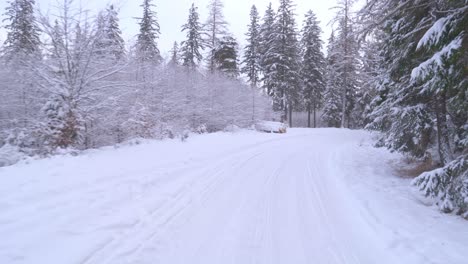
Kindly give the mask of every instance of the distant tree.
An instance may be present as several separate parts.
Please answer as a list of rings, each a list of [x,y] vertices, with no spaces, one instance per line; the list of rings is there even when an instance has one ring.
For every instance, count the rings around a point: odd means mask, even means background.
[[[227,76],[231,78],[237,78],[239,74],[238,55],[238,44],[235,38],[229,36],[225,36],[220,42],[218,48],[215,52],[214,60],[217,70],[223,73]]]
[[[260,43],[259,47],[260,59],[260,63],[261,69],[263,76],[261,79],[263,83],[264,88],[267,94],[273,97],[274,92],[273,81],[274,61],[275,60],[274,53],[270,51],[272,51],[274,47],[275,41],[275,11],[274,11],[271,3],[270,3],[264,15],[262,23],[260,27]]]
[[[7,31],[7,36],[2,49],[2,54],[7,61],[18,58],[20,62],[23,58],[18,57],[40,58],[41,54],[40,47],[41,43],[40,38],[40,32],[34,12],[35,0],[11,0],[13,1],[8,1],[9,5],[6,9],[5,17],[4,21],[7,23],[5,27]]]
[[[190,68],[196,68],[202,59],[201,49],[202,50],[205,48],[204,43],[202,36],[202,27],[199,21],[199,15],[196,7],[193,3],[189,11],[189,16],[188,20],[186,24],[182,26],[182,31],[186,33],[186,40],[182,42],[181,54],[183,62],[183,66]]]
[[[228,24],[225,20],[223,12],[224,5],[222,0],[211,0],[211,1],[208,7],[209,11],[207,23],[206,21],[205,26],[205,33],[207,37],[206,41],[206,45],[209,50],[209,54],[207,58],[208,62],[208,68],[212,73],[216,70],[215,59],[215,53],[220,43],[222,38],[229,34],[227,28]]]
[[[35,82],[31,68],[42,59],[41,48],[40,31],[34,11],[35,0],[12,0],[7,2],[6,12],[4,18],[6,33],[6,40],[0,48],[0,53],[3,70],[7,71],[8,80],[3,81],[1,85],[8,91],[8,97],[2,99],[0,103],[8,107],[2,111],[8,116],[8,123],[24,130],[23,132],[30,131],[35,124],[38,113],[40,109],[39,97],[34,82]]]
[[[306,15],[302,32],[301,47],[302,63],[301,72],[301,79],[303,84],[302,91],[302,95],[308,114],[308,127],[311,127],[311,114],[313,111],[314,119],[314,127],[316,127],[316,110],[322,106],[325,87],[324,72],[325,59],[322,50],[322,41],[320,38],[321,30],[315,14],[310,10]]]
[[[325,83],[324,104],[322,116],[322,120],[326,126],[331,127],[337,127],[337,128],[341,126],[342,98],[340,87],[342,86],[342,80],[339,78],[337,70],[338,66],[337,53],[336,51],[337,47],[336,39],[333,31],[328,42],[325,75]]]
[[[354,0],[339,0],[337,8],[337,13],[334,21],[337,23],[337,33],[334,48],[332,51],[336,61],[335,70],[338,80],[337,85],[339,85],[338,89],[341,93],[341,127],[355,127],[355,123],[360,122],[352,119],[352,114],[356,101],[357,94],[359,86],[359,76],[358,71],[360,67],[360,59],[358,37],[354,29],[355,25],[352,16],[351,10]]]
[[[110,5],[105,11],[98,14],[97,23],[97,33],[96,52],[102,59],[106,58],[114,61],[118,61],[124,59],[125,55],[125,42],[122,37],[122,33],[120,29],[119,22],[118,13],[114,6]]]
[[[178,44],[176,40],[173,45],[173,48],[170,50],[171,58],[169,62],[170,65],[179,65],[180,63],[180,56],[179,51],[180,49]]]
[[[156,12],[151,9],[156,6],[150,2],[153,0],[143,0],[143,4],[141,6],[143,9],[143,15],[139,23],[140,27],[140,31],[137,36],[136,49],[136,55],[139,61],[147,63],[158,64],[161,62],[162,58],[160,52],[157,45],[157,41],[159,37],[160,33],[160,28],[159,24],[157,20],[157,16]]]
[[[269,74],[273,89],[272,95],[277,110],[284,111],[284,119],[289,120],[289,125],[292,126],[292,113],[295,107],[299,105],[300,97],[300,50],[298,38],[298,33],[296,28],[295,15],[292,0],[280,0],[280,5],[278,9],[273,35],[274,41],[266,56],[270,58],[267,62],[271,71]]]
[[[242,72],[247,74],[248,80],[252,87],[257,88],[260,77],[260,73],[261,69],[260,62],[261,57],[260,52],[260,36],[259,15],[257,9],[254,4],[251,9],[250,16],[250,23],[248,27],[247,38],[247,44],[245,48],[244,53]]]

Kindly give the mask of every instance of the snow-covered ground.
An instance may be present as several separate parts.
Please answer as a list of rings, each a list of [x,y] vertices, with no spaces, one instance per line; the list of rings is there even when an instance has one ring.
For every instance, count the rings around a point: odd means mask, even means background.
[[[191,137],[184,143],[179,141],[145,142],[140,145],[91,151],[77,157],[63,156],[0,168],[0,263],[60,264],[155,263],[198,263],[203,264],[236,263],[295,264],[306,263],[355,264],[395,263],[410,264],[466,264],[468,257],[468,222],[455,216],[441,214],[434,208],[423,204],[410,190],[409,181],[393,175],[399,156],[371,146],[371,137],[367,132],[330,129],[292,129],[286,134],[264,134],[253,132],[223,133]]]

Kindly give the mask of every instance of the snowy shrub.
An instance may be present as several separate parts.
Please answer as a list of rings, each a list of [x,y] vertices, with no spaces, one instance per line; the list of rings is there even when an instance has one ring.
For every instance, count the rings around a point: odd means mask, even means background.
[[[425,196],[434,200],[434,201],[443,212],[449,213],[453,212],[460,215],[467,216],[468,208],[468,155],[462,155],[462,156],[453,161],[446,166],[423,174],[413,180],[412,184],[418,188]]]
[[[1,147],[0,148],[0,167],[9,166],[14,164],[28,157],[25,153],[21,152],[19,147],[17,146],[12,145],[8,144],[6,144]]]

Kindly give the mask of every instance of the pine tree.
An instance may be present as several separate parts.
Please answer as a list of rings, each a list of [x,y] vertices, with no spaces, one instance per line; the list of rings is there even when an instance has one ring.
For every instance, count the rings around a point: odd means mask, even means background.
[[[35,124],[37,115],[41,107],[38,101],[38,96],[32,69],[35,64],[40,62],[42,57],[41,50],[40,32],[34,12],[35,0],[10,0],[6,9],[4,22],[7,35],[3,46],[0,51],[0,55],[5,64],[0,66],[7,69],[13,81],[8,83],[2,83],[2,85],[8,88],[13,96],[6,102],[11,105],[9,113],[9,118],[10,122],[16,122],[20,128],[27,132],[29,132]]]
[[[105,33],[105,37],[108,41],[108,49],[109,53],[113,55],[116,60],[124,59],[125,55],[125,42],[122,37],[122,33],[120,29],[119,22],[118,13],[114,6],[115,5],[110,5],[107,10],[107,15],[106,19],[107,25]]]
[[[260,48],[259,15],[257,9],[254,4],[251,9],[250,18],[250,22],[246,36],[247,36],[247,44],[245,48],[243,64],[242,72],[248,75],[248,81],[253,88],[257,88],[258,83],[260,79],[260,72],[261,68],[260,63]]]
[[[315,15],[311,10],[306,14],[306,18],[302,32],[301,46],[302,50],[302,60],[301,77],[303,84],[302,95],[308,114],[308,127],[311,127],[311,114],[313,111],[314,119],[314,127],[316,127],[316,112],[323,102],[323,95],[325,87],[324,72],[325,59],[322,50],[322,42],[320,38],[321,28],[320,30],[319,23]]]
[[[141,6],[143,9],[143,17],[141,18],[139,23],[140,27],[140,31],[138,35],[137,34],[136,53],[137,57],[140,62],[159,64],[162,59],[160,52],[157,45],[157,40],[160,34],[160,27],[156,17],[157,13],[151,9],[156,6],[150,2],[153,0],[144,0]]]
[[[96,53],[99,55],[100,59],[110,59],[114,61],[119,61],[125,57],[125,43],[121,35],[122,35],[119,24],[118,12],[117,11],[112,4],[103,12],[99,12],[96,23],[97,27],[97,34],[98,38],[95,44],[96,48]]]
[[[217,70],[223,73],[227,76],[231,78],[235,79],[239,76],[238,59],[238,46],[237,42],[235,38],[228,36],[226,36],[220,41],[218,49],[215,51],[214,58],[214,62]]]
[[[322,121],[329,127],[340,127],[341,123],[342,100],[340,88],[342,86],[341,81],[338,77],[337,66],[338,68],[337,54],[336,50],[337,46],[336,40],[333,31],[328,43],[326,63],[325,80],[326,80],[325,87],[324,102],[324,106],[322,116]]]
[[[40,47],[41,43],[39,34],[40,30],[37,24],[36,18],[34,14],[34,10],[35,0],[13,0],[8,2],[9,5],[6,9],[5,17],[4,21],[8,22],[5,27],[7,31],[7,35],[2,52],[3,56],[9,61],[18,58],[19,62],[24,59],[21,57],[26,57],[38,59],[41,55]]]
[[[273,97],[274,88],[273,83],[274,59],[273,52],[271,52],[274,46],[275,40],[275,11],[274,11],[271,3],[270,3],[265,13],[260,29],[260,46],[259,44],[260,62],[261,70],[263,74],[262,80],[264,89],[268,95]]]
[[[353,0],[341,0],[337,6],[338,12],[336,18],[338,25],[338,33],[336,41],[336,50],[335,48],[337,62],[336,67],[336,71],[338,75],[342,100],[341,105],[341,127],[352,127],[356,121],[351,119],[351,115],[356,101],[356,94],[359,86],[358,71],[360,66],[359,57],[359,46],[357,40],[357,36],[354,31],[354,27],[351,15],[351,11]]]
[[[188,22],[182,26],[182,31],[186,31],[186,40],[182,44],[182,54],[183,66],[190,68],[196,68],[202,59],[201,49],[202,51],[205,47],[202,37],[202,30],[201,25],[199,21],[199,16],[196,5],[192,3],[192,7],[190,8]]]
[[[173,48],[170,50],[171,58],[169,62],[169,65],[179,65],[180,61],[179,48],[179,46],[176,40],[173,45]]]
[[[212,0],[208,7],[209,11],[208,19],[205,25],[205,33],[207,37],[206,41],[206,45],[209,50],[209,54],[207,58],[208,62],[208,68],[212,74],[216,70],[215,60],[215,53],[219,45],[222,38],[228,34],[227,28],[228,24],[225,20],[223,12],[224,5],[222,0]]]
[[[379,96],[371,116],[375,120],[367,127],[385,132],[381,139],[381,144],[393,150],[404,152],[418,158],[432,159],[431,150],[436,148],[438,155],[437,161],[443,168],[423,174],[413,182],[428,196],[435,198],[436,202],[444,212],[454,212],[467,215],[468,180],[467,165],[468,134],[466,130],[468,115],[468,104],[466,98],[467,77],[466,62],[466,44],[467,36],[465,32],[468,21],[466,14],[466,1],[460,0],[439,2],[435,0],[425,1],[411,0],[402,5],[399,0],[389,1],[369,1],[362,12],[370,30],[383,30],[384,36],[381,47],[385,69],[378,78],[382,80],[378,86]],[[383,19],[377,23],[372,18],[377,16]]]
[[[300,51],[296,26],[295,17],[292,0],[280,0],[280,5],[277,14],[277,18],[275,23],[274,36],[275,40],[272,46],[268,52],[272,59],[270,66],[272,70],[271,75],[273,87],[273,99],[278,110],[284,111],[284,118],[289,121],[289,125],[292,126],[292,113],[294,108],[299,104],[300,84],[300,77],[299,73],[300,69]]]

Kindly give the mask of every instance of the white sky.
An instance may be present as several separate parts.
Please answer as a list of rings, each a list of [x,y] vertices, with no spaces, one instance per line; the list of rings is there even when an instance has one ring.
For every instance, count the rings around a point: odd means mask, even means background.
[[[181,26],[186,22],[188,15],[188,10],[193,2],[198,6],[202,22],[206,21],[207,10],[207,6],[210,0],[152,0],[157,6],[158,19],[161,27],[161,36],[159,42],[159,47],[164,55],[171,49],[174,41],[180,41],[184,40],[184,34],[180,32]],[[266,8],[271,1],[275,9],[278,7],[278,0],[224,0],[225,7],[224,12],[227,21],[230,25],[230,30],[237,38],[242,46],[245,42],[245,34],[249,20],[250,7],[255,3],[261,16],[263,16]],[[141,17],[141,6],[142,0],[75,0],[85,9],[89,9],[93,13],[104,8],[107,4],[112,3],[116,5],[120,10],[121,27],[124,37],[128,41],[133,41],[138,31],[137,21],[135,17]],[[314,11],[320,21],[323,32],[322,39],[326,42],[331,32],[331,26],[327,25],[334,15],[334,11],[329,9],[336,5],[336,0],[295,0],[296,6],[297,21],[299,28],[302,26],[304,15],[310,9]],[[37,4],[44,13],[48,10],[56,6],[57,0],[36,0]],[[8,0],[0,0],[0,13],[3,14]],[[5,39],[5,31],[2,27],[0,30],[0,40],[2,44]]]

